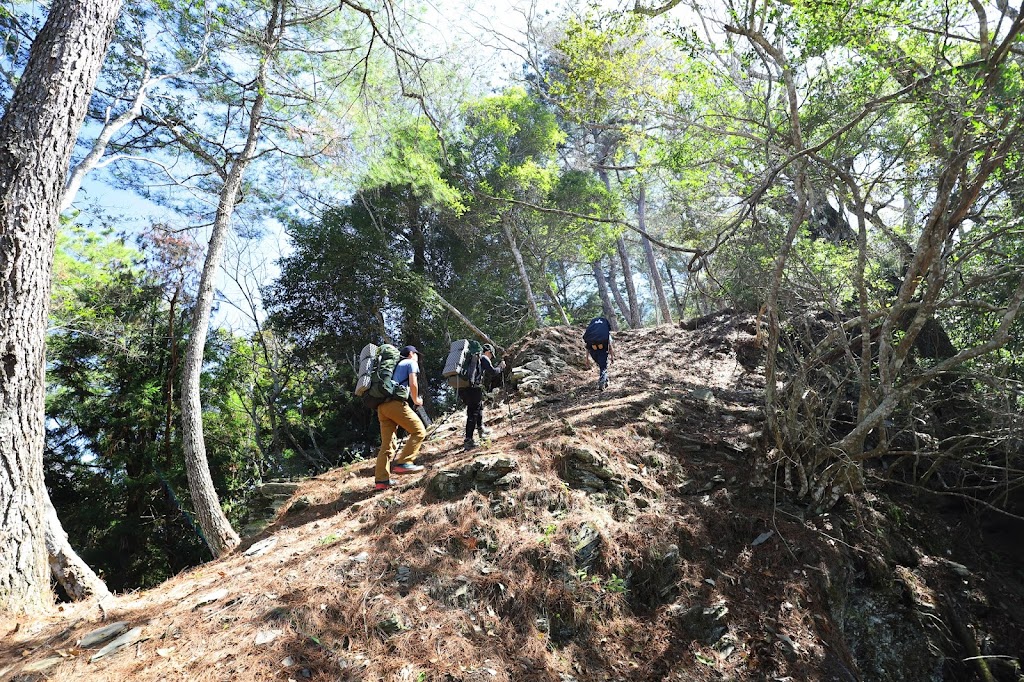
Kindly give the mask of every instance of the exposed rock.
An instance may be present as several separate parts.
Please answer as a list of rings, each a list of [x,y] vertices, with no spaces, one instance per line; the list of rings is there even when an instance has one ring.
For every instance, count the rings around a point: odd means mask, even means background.
[[[201,606],[217,601],[226,597],[229,593],[228,589],[222,587],[221,589],[215,590],[199,598],[196,603],[194,608],[198,608]]]
[[[245,525],[242,531],[244,536],[250,537],[262,531],[274,518],[281,509],[286,506],[291,498],[299,488],[302,483],[294,481],[267,481],[256,488],[252,505],[248,512]],[[297,506],[298,501],[290,507],[289,512],[298,511],[303,507]]]
[[[260,646],[272,642],[283,634],[283,630],[275,629],[270,630],[261,630],[257,632],[254,641],[255,646]]]
[[[680,556],[679,547],[674,544],[652,546],[645,551],[642,558],[630,567],[628,576],[629,598],[633,605],[642,608],[654,608],[672,600],[678,591]]]
[[[458,469],[438,471],[427,483],[427,491],[437,499],[453,499],[471,490],[477,490],[486,494],[498,489],[505,489],[517,486],[521,479],[515,472],[519,467],[518,459],[503,456],[479,459]]]
[[[575,560],[576,568],[590,572],[600,552],[602,539],[598,531],[588,524],[583,524],[571,535],[571,539]]]
[[[311,500],[305,496],[301,496],[293,501],[289,507],[288,512],[289,514],[303,511],[311,506]]]
[[[396,581],[398,585],[399,594],[403,596],[408,595],[411,578],[411,567],[403,565],[398,567],[396,574]]]
[[[125,621],[119,621],[97,629],[86,634],[79,642],[79,647],[84,648],[92,648],[100,645],[118,636],[129,629],[129,623]]]
[[[606,493],[614,497],[625,497],[626,490],[622,479],[611,470],[605,458],[590,447],[570,444],[565,444],[562,448],[562,455],[558,468],[561,476],[571,487],[580,488],[589,493]]]
[[[277,497],[284,496],[289,497],[297,491],[300,485],[298,482],[286,481],[269,481],[257,487],[256,493],[264,497],[270,499]]]
[[[409,629],[409,627],[402,618],[400,614],[392,613],[378,623],[377,627],[380,632],[386,635],[393,635],[405,630]]]
[[[724,636],[728,630],[728,626],[725,621],[725,617],[728,613],[728,609],[722,602],[709,607],[693,606],[687,609],[681,605],[675,605],[669,608],[668,615],[676,620],[685,636],[690,640],[712,645]]]
[[[278,540],[276,537],[270,537],[254,544],[247,549],[244,553],[245,556],[250,557],[257,557],[267,553],[277,544]]]
[[[713,403],[715,399],[713,391],[709,388],[694,388],[689,391],[689,396],[695,400],[707,403]]]
[[[25,665],[22,669],[22,673],[41,673],[61,663],[64,659],[58,656],[52,656],[40,660],[31,662]],[[38,679],[46,679],[45,676]]]
[[[102,648],[90,658],[90,661],[96,661],[142,639],[143,628],[136,627],[123,634]]]

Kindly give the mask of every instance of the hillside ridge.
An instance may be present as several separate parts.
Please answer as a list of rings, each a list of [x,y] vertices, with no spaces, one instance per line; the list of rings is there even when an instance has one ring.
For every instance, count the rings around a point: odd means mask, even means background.
[[[478,449],[462,453],[462,410],[440,417],[419,458],[428,468],[388,491],[373,491],[373,461],[360,461],[305,481],[273,522],[229,556],[190,570],[151,590],[115,596],[99,607],[95,602],[63,605],[48,618],[1,623],[0,678],[14,680],[604,680],[891,680],[973,679],[978,671],[970,656],[1003,656],[993,679],[1014,679],[1009,656],[1022,651],[1020,575],[999,571],[965,550],[963,531],[875,492],[849,497],[832,511],[815,517],[777,488],[752,485],[753,461],[761,440],[763,383],[752,317],[722,314],[694,330],[664,326],[621,332],[608,390],[596,390],[597,371],[586,368],[578,328],[538,329],[506,351],[513,367],[532,367],[508,387],[509,399],[489,406],[485,418],[493,439]],[[125,645],[97,659],[102,647],[81,638],[115,622]]]

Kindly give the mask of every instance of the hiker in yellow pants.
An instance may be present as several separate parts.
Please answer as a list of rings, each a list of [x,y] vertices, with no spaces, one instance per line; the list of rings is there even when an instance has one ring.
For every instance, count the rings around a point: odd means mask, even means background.
[[[423,466],[415,463],[420,447],[426,436],[426,428],[406,400],[390,400],[379,405],[377,411],[381,434],[381,447],[378,453],[375,471],[375,489],[380,490],[396,485],[397,481],[391,478],[391,473],[398,474],[415,473],[423,470]],[[411,345],[401,349],[401,359],[393,375],[395,383],[408,385],[410,402],[420,407],[423,403],[418,391],[418,365],[416,361],[417,349]],[[393,470],[389,464],[395,449],[395,434],[399,425],[409,433],[409,437],[397,458]]]

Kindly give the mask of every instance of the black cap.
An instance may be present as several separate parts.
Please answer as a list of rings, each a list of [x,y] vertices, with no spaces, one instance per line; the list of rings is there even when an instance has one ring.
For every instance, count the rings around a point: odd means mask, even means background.
[[[494,348],[492,344],[486,343],[488,344],[483,344],[482,349],[483,352],[494,352]]]
[[[399,354],[403,357],[411,357],[412,354],[419,354],[419,351],[413,346],[409,345],[402,348]]]

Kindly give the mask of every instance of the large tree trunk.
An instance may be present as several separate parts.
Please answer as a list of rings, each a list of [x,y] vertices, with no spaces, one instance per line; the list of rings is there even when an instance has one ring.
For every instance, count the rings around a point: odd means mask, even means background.
[[[76,601],[91,597],[102,599],[110,595],[107,586],[85,562],[78,556],[69,543],[67,534],[61,524],[47,492],[44,487],[44,510],[46,525],[46,534],[45,538],[50,569],[53,576],[61,585],[69,597]]]
[[[632,329],[640,326],[639,316],[640,316],[635,286],[632,280],[632,270],[625,244],[624,238],[620,235],[616,241],[616,248],[623,267],[623,273],[628,299],[628,305],[622,297],[615,283],[615,264],[614,255],[610,257],[611,265],[608,278],[610,287],[623,316]],[[605,164],[610,157],[615,143],[614,139],[610,138],[605,141],[600,163]],[[610,178],[606,170],[599,168],[598,174],[607,191],[611,194]]]
[[[535,300],[533,291],[523,258],[514,235],[509,224],[510,217],[507,214],[502,217],[501,222],[504,233],[513,255],[518,270],[520,275],[531,314],[539,327],[544,327],[545,324]]]
[[[0,612],[40,611],[52,604],[47,549],[47,497],[43,481],[45,340],[58,209],[71,154],[120,9],[120,0],[54,0],[46,21],[33,44],[28,62],[0,124],[0,379]]]
[[[664,290],[664,286],[652,244],[647,237],[643,234],[642,241],[650,277],[651,287],[661,315],[661,323],[670,323],[672,319],[670,307]],[[646,197],[645,188],[642,184],[639,189],[638,206],[638,226],[642,232],[646,232]]]

